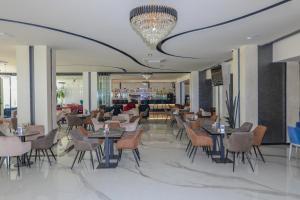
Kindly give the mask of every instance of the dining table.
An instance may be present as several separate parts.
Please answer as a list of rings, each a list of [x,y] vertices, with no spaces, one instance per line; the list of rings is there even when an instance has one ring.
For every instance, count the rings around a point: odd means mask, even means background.
[[[233,130],[233,129],[228,126],[225,126],[225,129],[223,133],[220,130],[220,129],[213,125],[207,124],[202,127],[212,138],[213,140],[213,145],[212,154],[213,160],[217,163],[232,163],[232,160],[228,158],[225,157],[225,153],[224,138],[232,134]],[[217,156],[216,155],[220,157],[213,157],[213,156]]]
[[[102,162],[98,165],[97,169],[106,168],[116,168],[118,165],[118,161],[119,157],[118,154],[115,154],[114,149],[114,142],[122,137],[125,131],[125,129],[124,128],[120,128],[108,129],[110,130],[106,132],[104,128],[100,128],[98,132],[89,136],[88,137],[88,138],[93,139],[104,139],[104,157],[103,162]]]

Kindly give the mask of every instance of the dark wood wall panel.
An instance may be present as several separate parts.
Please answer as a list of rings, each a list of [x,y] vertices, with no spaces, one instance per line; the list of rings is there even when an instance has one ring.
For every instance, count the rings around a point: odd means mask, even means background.
[[[258,47],[258,123],[267,126],[268,128],[267,132],[264,139],[264,143],[286,143],[286,63],[272,63],[272,44],[268,45]]]
[[[206,77],[206,73],[205,71],[201,71],[200,73],[199,71],[199,108],[202,108],[207,111],[211,111],[210,110],[212,106],[212,85],[211,80],[207,80]]]

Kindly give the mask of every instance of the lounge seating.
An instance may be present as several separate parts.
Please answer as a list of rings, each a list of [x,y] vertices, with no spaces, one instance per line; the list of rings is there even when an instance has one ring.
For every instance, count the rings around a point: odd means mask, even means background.
[[[139,167],[140,154],[138,148],[138,146],[140,142],[143,131],[142,129],[138,129],[140,130],[135,130],[137,131],[133,134],[127,135],[123,137],[117,142],[116,146],[119,152],[119,160],[121,160],[121,158],[123,150],[132,150],[132,152],[134,156],[136,162]]]
[[[10,157],[16,157],[17,159],[18,177],[20,174],[20,165],[21,159],[20,157],[25,154],[25,156],[28,162],[28,166],[30,167],[29,156],[28,158],[27,154],[31,149],[31,142],[20,142],[22,141],[18,138],[20,137],[12,136],[0,136],[0,158],[5,157],[9,158],[8,159],[8,168],[10,168]],[[0,166],[1,168],[2,163],[2,161]]]
[[[253,133],[253,148],[256,156],[257,158],[257,155],[256,148],[260,156],[264,163],[265,161],[265,160],[261,152],[260,148],[259,148],[261,144],[267,129],[267,127],[260,125],[259,125],[252,131]]]
[[[292,154],[292,150],[294,146],[296,148],[296,152],[297,152],[297,148],[300,147],[300,128],[296,127],[288,127],[288,131],[290,142],[289,155],[289,159],[290,161]]]
[[[226,149],[226,159],[228,158],[228,154],[229,152],[232,153],[233,157],[233,173],[235,169],[235,160],[236,156],[238,153],[242,153],[243,157],[245,155],[251,167],[253,172],[254,172],[254,169],[250,159],[248,155],[248,153],[251,149],[252,146],[253,136],[251,132],[246,133],[244,132],[234,132],[236,133],[232,133],[232,134],[229,138],[225,138],[224,140],[224,144]]]
[[[40,152],[41,152],[45,155],[46,155],[50,165],[51,165],[51,161],[48,153],[48,149],[55,160],[56,160],[56,158],[52,150],[53,145],[55,144],[55,140],[57,133],[57,129],[55,129],[51,131],[46,135],[45,136],[41,136],[35,140],[32,141],[32,149],[30,155],[31,158],[32,151],[35,150],[35,163],[38,156],[40,161]]]

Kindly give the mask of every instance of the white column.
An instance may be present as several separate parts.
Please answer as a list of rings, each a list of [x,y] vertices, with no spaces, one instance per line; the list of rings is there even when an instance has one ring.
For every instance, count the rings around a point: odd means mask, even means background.
[[[295,62],[287,62],[287,66],[286,71],[287,69],[286,76],[286,121],[287,127],[290,126],[295,126],[296,122],[300,121],[299,120],[299,116],[300,98],[300,88],[299,67],[299,63]],[[288,131],[287,133],[287,142],[289,142]]]
[[[181,104],[185,104],[185,97],[186,93],[185,90],[185,83],[183,80],[181,83]]]
[[[56,73],[55,61],[54,64],[55,56],[53,59],[52,55],[56,53],[46,46],[34,46],[34,95],[35,117],[35,124],[40,125],[44,125],[46,134],[54,128],[57,127],[52,125],[56,123],[56,101],[53,101],[54,97],[56,94],[56,87],[57,86],[53,87],[56,82],[52,83],[57,79],[52,76]]]
[[[252,122],[254,127],[256,127],[258,123],[258,49],[256,45],[250,45],[246,46],[242,46],[240,49],[240,114],[241,124],[245,122]]]
[[[91,72],[83,72],[83,110],[89,110],[90,112],[90,86],[89,86],[91,82],[90,80],[90,76]]]
[[[88,111],[94,110],[98,108],[98,84],[98,77],[97,72],[83,72],[83,97],[83,109],[86,110],[90,110]]]
[[[31,109],[30,100],[31,102],[30,93],[30,73],[29,52],[29,46],[17,46],[16,49],[16,57],[17,79],[17,98],[18,124],[30,123],[31,121]]]
[[[91,72],[91,108],[92,110],[96,110],[98,107],[98,77],[97,72]],[[110,90],[111,92],[111,87]]]
[[[199,71],[193,71],[191,72],[190,87],[190,110],[195,113],[199,111]]]
[[[179,98],[181,98],[180,91],[180,82],[176,82],[175,85],[175,90],[176,100],[176,104],[180,104],[181,103],[181,99]]]

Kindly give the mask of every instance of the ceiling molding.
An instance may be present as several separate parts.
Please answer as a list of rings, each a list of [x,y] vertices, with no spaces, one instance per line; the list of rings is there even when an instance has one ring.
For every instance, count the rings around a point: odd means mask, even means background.
[[[96,65],[92,65],[78,64],[71,64],[69,65],[55,65],[59,67],[59,66],[63,67],[74,66],[83,66],[98,67],[110,68],[119,69],[123,71],[121,72],[126,72],[128,71],[124,68],[120,67],[108,66]]]
[[[34,27],[45,29],[73,36],[90,41],[101,45],[116,51],[123,55],[127,57],[139,65],[146,68],[153,69],[162,70],[166,70],[161,68],[148,66],[142,63],[135,58],[131,55],[122,50],[118,49],[118,48],[104,42],[86,36],[71,32],[60,29],[33,23],[26,22],[15,20],[3,18],[0,18],[0,21],[4,22],[13,23],[29,26]],[[123,67],[118,69],[122,69],[123,71]],[[117,66],[116,68],[118,68]]]
[[[176,34],[166,38],[159,43],[158,44],[156,47],[157,51],[158,51],[166,55],[180,58],[195,59],[201,59],[199,58],[184,56],[176,55],[169,53],[164,50],[163,49],[163,44],[164,44],[168,41],[177,37],[194,32],[196,32],[213,28],[220,26],[221,26],[232,23],[233,22],[241,20],[252,16],[263,12],[279,6],[289,2],[293,0],[284,0],[279,2],[263,8],[258,10],[239,17],[215,24],[199,28],[186,31]]]

